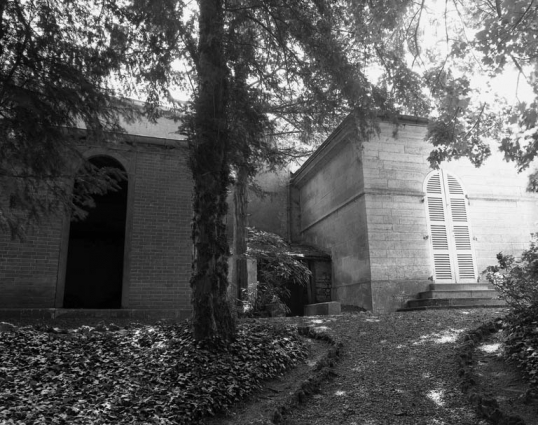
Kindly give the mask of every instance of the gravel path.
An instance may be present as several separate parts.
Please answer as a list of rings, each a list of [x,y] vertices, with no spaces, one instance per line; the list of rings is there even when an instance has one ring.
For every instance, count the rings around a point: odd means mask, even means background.
[[[322,387],[321,392],[285,416],[288,425],[327,425],[344,424],[348,425],[407,424],[452,424],[456,425],[485,424],[477,416],[460,389],[456,370],[455,353],[458,335],[496,317],[502,316],[507,312],[501,309],[473,309],[469,310],[446,310],[397,313],[378,316],[362,313],[329,317],[303,318],[308,325],[326,327],[345,343],[342,358],[335,368],[336,376]]]

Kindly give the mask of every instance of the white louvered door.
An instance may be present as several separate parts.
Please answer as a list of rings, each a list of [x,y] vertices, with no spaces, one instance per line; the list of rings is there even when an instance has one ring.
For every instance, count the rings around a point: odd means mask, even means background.
[[[434,267],[434,281],[440,283],[451,283],[455,282],[455,277],[453,259],[451,253],[451,245],[449,242],[449,227],[448,229],[449,218],[447,217],[445,205],[446,204],[445,187],[440,171],[431,175],[427,182],[426,189],[427,211],[429,220],[430,238],[432,246]]]
[[[430,175],[426,183],[426,196],[427,210],[434,265],[434,281],[438,283],[471,283],[476,282],[476,267],[474,255],[472,249],[471,234],[467,211],[467,204],[464,191],[459,181],[452,175],[441,170]]]

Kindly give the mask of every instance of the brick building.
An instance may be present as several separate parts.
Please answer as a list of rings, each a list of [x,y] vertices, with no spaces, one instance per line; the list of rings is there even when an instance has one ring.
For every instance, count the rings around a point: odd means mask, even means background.
[[[96,197],[96,206],[84,221],[71,223],[68,217],[57,217],[28,236],[26,241],[11,240],[8,235],[0,234],[0,312],[8,313],[12,309],[31,309],[47,315],[69,314],[69,309],[121,309],[122,314],[170,316],[183,318],[190,316],[190,292],[189,281],[191,269],[192,247],[190,236],[192,184],[187,162],[187,143],[176,133],[178,125],[172,119],[162,119],[155,125],[144,121],[126,126],[127,134],[120,137],[121,142],[100,146],[91,146],[81,141],[79,150],[97,166],[103,165],[116,167],[125,171],[128,177],[119,191]]]
[[[517,255],[529,245],[530,233],[535,232],[538,215],[538,194],[526,193],[528,178],[525,173],[518,174],[513,164],[504,162],[499,153],[494,153],[481,168],[476,168],[466,159],[444,163],[439,171],[431,170],[427,158],[432,146],[425,142],[426,120],[402,117],[396,136],[392,124],[382,122],[380,135],[369,140],[360,140],[350,118],[346,119],[292,177],[290,197],[290,235],[292,240],[314,245],[332,256],[332,299],[378,312],[394,311],[422,293],[432,297],[431,289],[437,289],[436,297],[450,291],[455,296],[477,296],[489,291],[486,285],[476,285],[481,271],[496,262],[496,254],[501,251]]]

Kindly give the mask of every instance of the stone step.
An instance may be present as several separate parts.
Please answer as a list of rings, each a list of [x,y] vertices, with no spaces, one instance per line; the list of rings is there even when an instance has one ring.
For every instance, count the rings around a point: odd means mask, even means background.
[[[483,298],[429,298],[425,299],[407,300],[407,308],[430,307],[453,307],[457,306],[466,307],[499,306],[504,306],[506,305],[505,301],[501,299]]]
[[[417,311],[434,310],[438,310],[461,309],[484,308],[507,308],[506,304],[502,305],[480,305],[472,306],[474,305],[468,306],[459,305],[447,306],[423,306],[411,307],[401,308],[396,311],[400,312]]]
[[[431,291],[437,290],[446,291],[456,290],[454,291],[466,290],[464,291],[471,290],[486,290],[490,289],[494,290],[495,289],[493,285],[485,283],[475,284],[445,284],[433,283],[429,285]]]
[[[498,298],[499,294],[496,290],[487,289],[485,290],[435,290],[423,292],[419,293],[419,299],[430,299],[435,298],[439,299],[456,298],[484,298],[493,299]]]

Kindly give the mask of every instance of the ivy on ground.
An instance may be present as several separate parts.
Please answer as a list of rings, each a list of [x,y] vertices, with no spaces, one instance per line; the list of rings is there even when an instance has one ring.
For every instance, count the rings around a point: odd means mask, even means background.
[[[187,322],[180,324],[158,324],[154,326],[131,325],[125,328],[99,326],[95,328],[83,326],[73,331],[51,328],[24,327],[0,334],[0,422],[18,424],[28,423],[67,424],[116,423],[193,424],[201,418],[223,410],[260,387],[261,381],[280,375],[306,358],[307,350],[294,328],[255,324],[240,324],[236,341],[227,347],[215,341],[212,345],[196,343],[192,337],[191,326]]]

